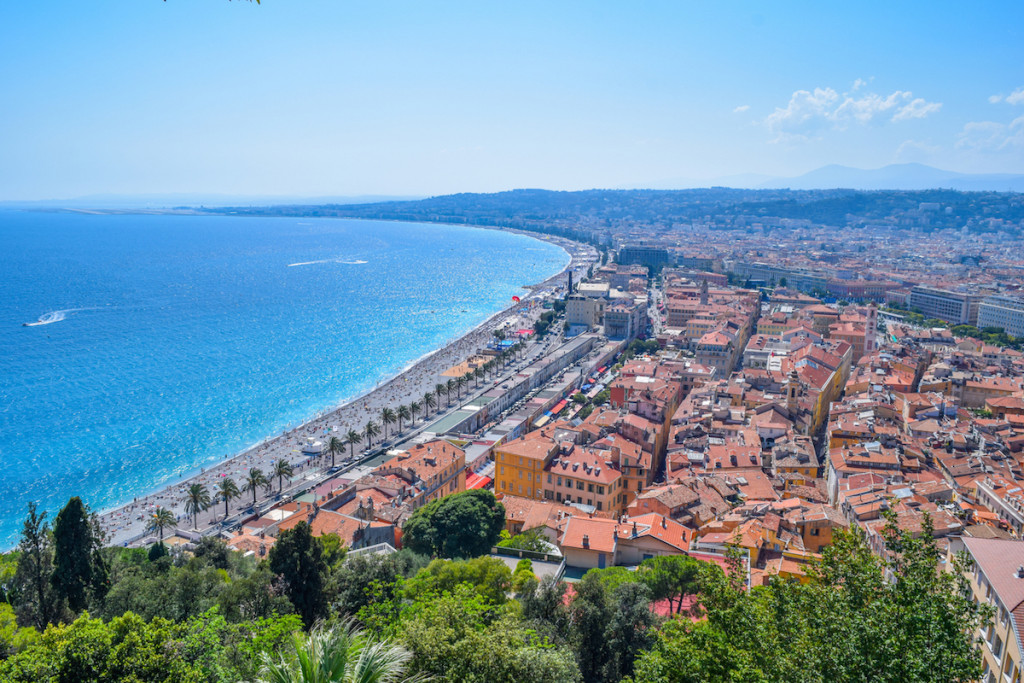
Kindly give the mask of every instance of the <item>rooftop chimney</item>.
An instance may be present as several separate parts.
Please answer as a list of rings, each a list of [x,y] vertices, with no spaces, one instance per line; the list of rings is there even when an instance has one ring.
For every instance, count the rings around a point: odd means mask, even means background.
[[[582,545],[584,549],[589,549],[590,545],[589,538],[589,536],[585,534],[584,533],[582,541]]]

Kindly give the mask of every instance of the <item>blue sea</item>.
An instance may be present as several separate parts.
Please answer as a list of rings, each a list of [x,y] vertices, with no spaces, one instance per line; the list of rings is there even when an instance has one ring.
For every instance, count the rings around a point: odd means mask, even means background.
[[[0,549],[15,545],[30,500],[55,513],[71,495],[79,495],[97,512],[186,476],[367,390],[418,358],[476,326],[532,285],[558,272],[569,260],[563,249],[525,236],[465,227],[336,219],[163,215],[102,215],[0,211]]]

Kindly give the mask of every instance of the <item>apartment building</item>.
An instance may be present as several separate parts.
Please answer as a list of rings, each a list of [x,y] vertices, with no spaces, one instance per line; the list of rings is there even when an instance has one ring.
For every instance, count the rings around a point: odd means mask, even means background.
[[[996,609],[992,622],[978,633],[982,641],[981,648],[984,663],[981,683],[1020,683],[1024,678],[1022,671],[1022,637],[1024,633],[1024,543],[1013,540],[965,537],[950,540],[946,566],[952,569],[954,556],[962,550],[968,557],[967,578],[975,600],[992,605]]]
[[[1006,333],[1014,337],[1024,337],[1024,300],[1006,296],[992,296],[985,299],[979,304],[977,325],[979,328],[994,327],[1002,328]]]
[[[979,308],[983,297],[973,294],[969,294],[925,286],[916,286],[911,289],[908,304],[913,309],[919,309],[926,318],[938,318],[954,325],[965,324],[974,325],[978,324]]]

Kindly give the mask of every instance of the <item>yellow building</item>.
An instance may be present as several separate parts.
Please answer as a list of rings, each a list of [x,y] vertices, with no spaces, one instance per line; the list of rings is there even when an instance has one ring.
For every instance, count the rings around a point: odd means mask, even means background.
[[[558,443],[551,436],[551,428],[534,430],[520,438],[506,443],[494,449],[495,461],[495,492],[539,500],[544,498],[543,489],[544,468],[559,451]]]

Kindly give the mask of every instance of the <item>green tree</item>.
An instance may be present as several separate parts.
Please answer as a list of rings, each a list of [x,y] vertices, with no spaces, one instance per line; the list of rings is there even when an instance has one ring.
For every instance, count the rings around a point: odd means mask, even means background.
[[[414,599],[421,598],[428,595],[450,592],[461,584],[469,585],[478,593],[492,603],[499,604],[506,602],[508,592],[512,587],[512,571],[500,559],[488,556],[482,556],[473,559],[456,561],[436,559],[406,582],[405,589],[406,595]]]
[[[427,391],[423,396],[422,400],[424,413],[424,418],[429,413],[431,409],[435,407],[440,396],[440,393]],[[440,383],[437,387],[441,387]]]
[[[331,467],[335,467],[336,458],[338,455],[343,453],[345,446],[351,444],[347,437],[343,439],[340,437],[332,435],[327,441],[326,448],[331,457]]]
[[[182,633],[182,628],[161,618],[148,622],[136,615],[129,613],[112,619],[109,624],[84,616],[67,625],[49,627],[35,644],[0,664],[0,680],[12,683],[37,683],[41,681],[88,683],[138,682],[165,683],[200,683],[208,680],[203,671],[191,662],[189,654],[172,645]]]
[[[664,627],[654,647],[637,659],[636,682],[761,680],[768,681],[864,681],[920,683],[979,680],[982,661],[973,636],[991,617],[991,607],[974,603],[962,572],[963,560],[955,560],[957,572],[936,570],[940,554],[932,536],[931,521],[925,518],[919,538],[898,529],[890,512],[882,535],[886,545],[885,560],[872,553],[859,529],[836,534],[817,566],[810,568],[808,585],[776,580],[766,586],[745,590],[742,583],[716,569],[699,572],[700,600],[706,619],[698,624],[679,621]]]
[[[497,546],[542,553],[552,552],[552,548],[545,535],[540,527],[529,529],[515,536],[499,542]]]
[[[165,529],[173,528],[177,524],[177,520],[172,512],[166,508],[158,506],[148,521],[146,527],[147,531],[158,533],[159,543],[163,543]]]
[[[517,563],[517,567],[512,576],[512,590],[519,594],[529,582],[536,582],[537,578],[532,569],[532,562],[529,558],[524,558]]]
[[[253,505],[255,508],[257,497],[257,491],[260,487],[266,489],[271,483],[261,469],[252,467],[246,476],[243,490],[251,492],[253,496]]]
[[[403,544],[415,552],[449,558],[471,558],[487,553],[498,539],[505,522],[505,507],[497,502],[492,491],[476,489],[452,495],[435,501],[415,511],[403,527]]]
[[[423,405],[418,401],[414,400],[409,403],[409,411],[411,416],[412,422],[411,424],[414,424],[416,419],[417,414],[419,414],[423,408]]]
[[[441,680],[465,683],[516,683],[538,681],[546,683],[578,683],[581,677],[569,651],[551,647],[549,642],[533,633],[516,615],[513,602],[497,607],[477,594],[468,585],[459,585],[451,592],[413,604],[401,624],[400,640],[412,651],[411,671]]]
[[[307,635],[295,634],[292,641],[293,656],[275,659],[267,655],[260,673],[260,683],[356,683],[376,681],[383,683],[409,682],[423,679],[405,674],[411,654],[402,647],[388,641],[374,642],[349,622],[335,627],[317,627]]]
[[[375,589],[381,600],[388,601],[395,600],[404,578],[413,574],[426,564],[426,559],[407,550],[403,550],[393,554],[349,555],[330,575],[327,593],[332,596],[332,611],[343,616],[356,616],[370,601]],[[377,587],[371,591],[371,586]]]
[[[612,655],[605,673],[606,681],[619,681],[632,675],[636,658],[651,647],[655,641],[657,620],[650,607],[650,595],[647,587],[640,583],[633,582],[620,585],[612,594],[612,616],[606,628],[606,635]]]
[[[451,378],[453,379],[448,379],[445,385],[446,397],[446,407],[450,406],[451,402],[451,394],[453,390],[457,392],[461,385],[455,378]]]
[[[389,407],[384,407],[381,411],[380,416],[383,428],[383,437],[385,441],[388,437],[388,426],[395,423],[398,419],[396,412]]]
[[[273,469],[271,473],[271,477],[276,477],[279,481],[279,495],[283,493],[283,478],[287,477],[290,478],[294,473],[294,468],[286,459],[282,458],[273,464]]]
[[[12,655],[33,645],[38,639],[38,631],[32,627],[19,627],[12,606],[5,603],[0,603],[0,662]]]
[[[106,567],[100,555],[101,542],[93,519],[84,503],[77,496],[71,498],[56,518],[53,531],[54,541],[54,566],[51,582],[59,599],[66,600],[70,609],[77,613],[85,609],[91,594],[101,598],[106,593],[107,583]]]
[[[325,615],[325,604],[323,586],[327,568],[322,556],[322,550],[319,540],[312,536],[309,524],[302,520],[293,528],[282,531],[269,554],[269,566],[272,571],[283,579],[286,593],[307,628],[311,627],[315,621]]]
[[[41,630],[58,618],[61,610],[59,597],[50,581],[53,571],[53,543],[46,512],[38,513],[36,503],[30,503],[28,515],[23,526],[22,536],[19,546],[19,557],[13,582],[20,599],[17,608],[19,624],[31,626]]]
[[[235,481],[230,477],[224,477],[219,482],[217,486],[217,496],[225,503],[225,521],[229,515],[229,505],[231,500],[240,496],[241,493]]]
[[[354,447],[360,443],[363,437],[358,431],[350,429],[346,433],[344,438],[345,442],[350,448],[350,459],[354,459]],[[332,468],[333,466],[333,459],[332,461]]]
[[[403,404],[399,406],[395,413],[398,421],[398,430],[401,434],[403,430],[403,421],[409,420],[411,417],[411,412],[408,406]]]
[[[605,681],[605,676],[613,657],[613,653],[607,637],[606,628],[612,619],[613,613],[604,584],[588,573],[583,580],[576,584],[576,593],[569,608],[570,633],[569,637],[584,681],[598,683]]]
[[[367,440],[368,447],[372,448],[373,442],[373,438],[380,434],[380,427],[374,422],[371,420],[366,423],[363,432]]]
[[[652,601],[669,600],[674,613],[681,612],[685,596],[696,593],[698,586],[698,579],[703,563],[688,556],[680,555],[670,555],[651,558],[643,561],[637,571],[637,578],[649,588]]]
[[[210,494],[205,484],[195,483],[190,485],[189,489],[186,495],[185,510],[193,519],[193,529],[198,528],[198,517],[199,513],[209,508],[212,502]]]

